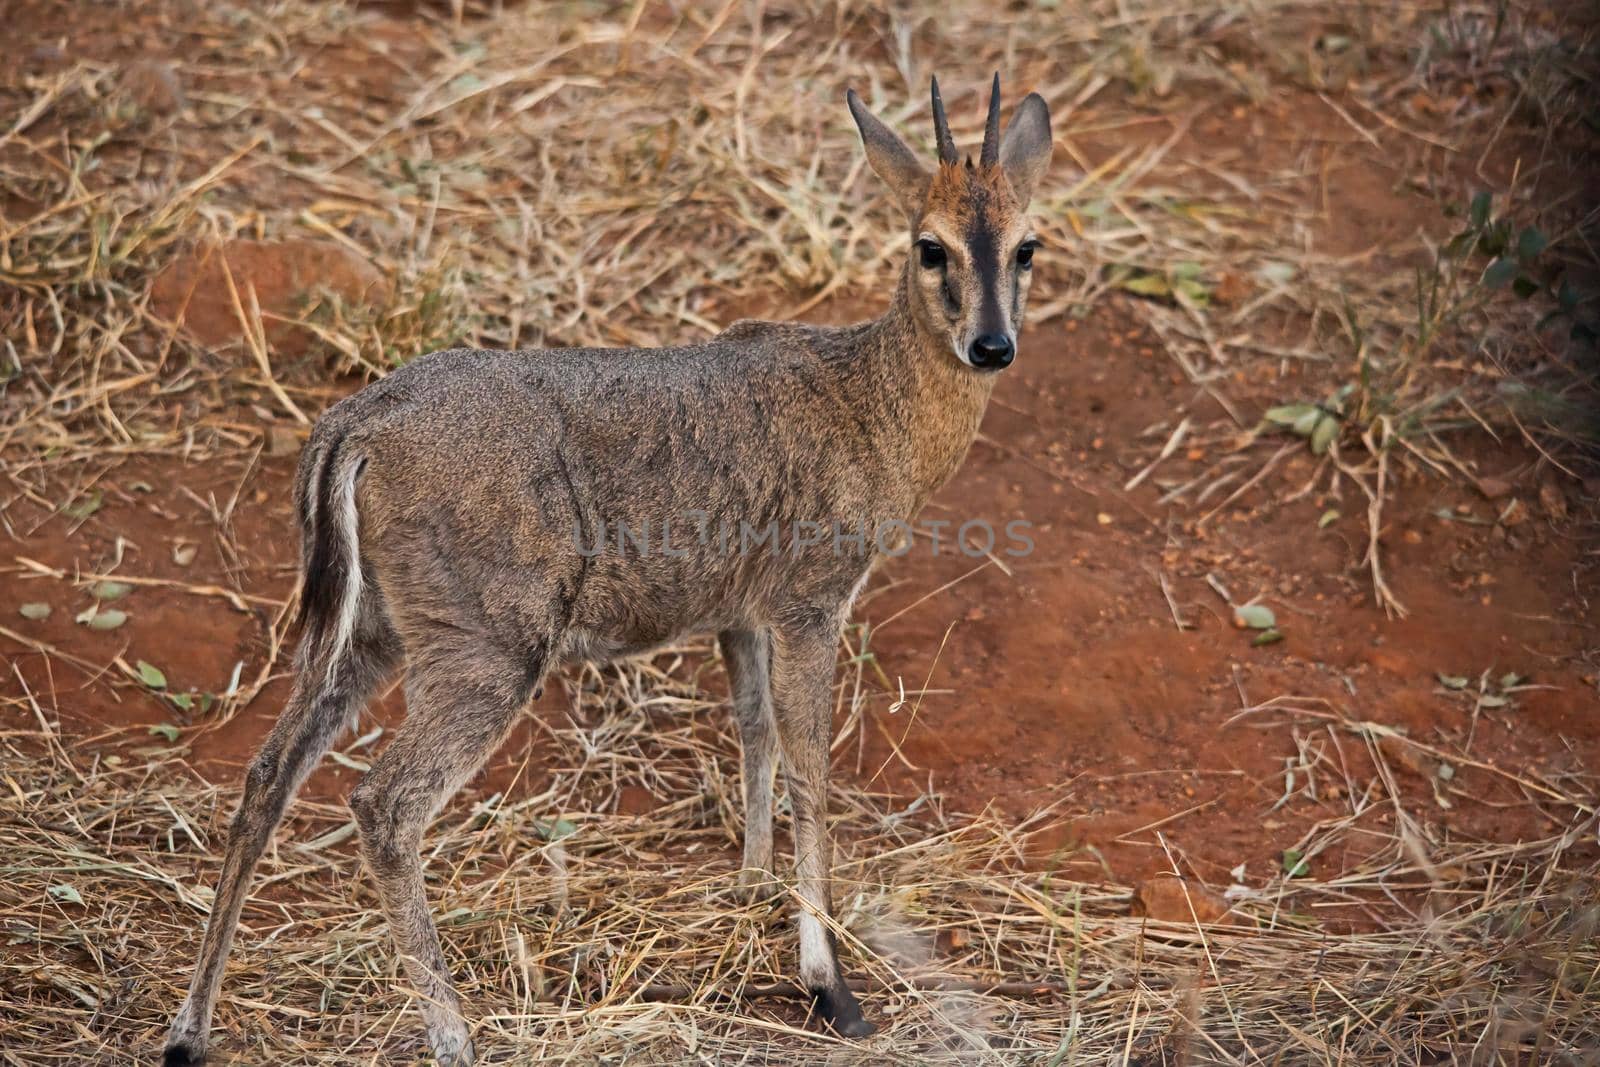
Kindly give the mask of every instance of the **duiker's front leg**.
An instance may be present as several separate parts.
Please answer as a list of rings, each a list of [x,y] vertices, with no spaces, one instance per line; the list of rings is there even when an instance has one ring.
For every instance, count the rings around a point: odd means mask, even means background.
[[[769,630],[726,630],[717,635],[730,681],[732,701],[741,741],[745,823],[742,869],[738,881],[747,898],[752,900],[777,887],[773,879],[773,780],[777,762],[777,736],[772,703],[770,669],[773,642]]]
[[[812,993],[818,1011],[842,1037],[864,1037],[877,1029],[863,1018],[857,1000],[846,985],[836,955],[836,944],[828,923],[831,912],[831,846],[826,822],[833,680],[839,627],[836,615],[777,628],[773,636],[773,691],[776,717],[793,816],[799,894],[803,902],[798,921],[801,978]]]
[[[451,656],[414,664],[407,685],[408,720],[349,798],[360,831],[362,853],[375,878],[392,935],[425,1022],[430,1048],[441,1067],[466,1067],[474,1062],[474,1051],[426,897],[420,853],[422,833],[440,807],[477,771],[503,740],[539,679],[524,664],[461,647]]]

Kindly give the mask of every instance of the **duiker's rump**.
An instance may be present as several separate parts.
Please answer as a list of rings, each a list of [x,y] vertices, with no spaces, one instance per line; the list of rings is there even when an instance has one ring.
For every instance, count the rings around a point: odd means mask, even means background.
[[[801,975],[825,1020],[846,1037],[872,1033],[840,971],[829,921],[830,847],[825,825],[832,682],[838,632],[881,547],[870,531],[909,520],[958,467],[977,431],[995,376],[1014,359],[1035,245],[1023,211],[1051,153],[1047,110],[1041,97],[1028,95],[1001,136],[996,77],[980,160],[960,161],[933,84],[939,165],[929,169],[850,92],[848,100],[873,168],[889,185],[908,218],[911,247],[888,311],[873,322],[841,328],[742,322],[706,344],[657,350],[447,351],[423,357],[331,408],[318,423],[300,463],[295,493],[303,543],[302,636],[289,703],[248,771],[192,983],[165,1047],[168,1064],[202,1061],[219,985],[252,870],[296,789],[377,686],[404,662],[408,720],[350,797],[363,848],[439,1062],[470,1064],[473,1046],[424,895],[421,834],[441,805],[489,758],[548,671],[564,661],[629,655],[690,632],[717,632],[742,737],[746,825],[742,884],[755,890],[773,867],[772,783],[780,749],[793,811]],[[869,531],[863,539],[800,536],[816,527]],[[720,536],[686,536],[696,519],[716,525]],[[676,525],[675,542],[649,540]]]

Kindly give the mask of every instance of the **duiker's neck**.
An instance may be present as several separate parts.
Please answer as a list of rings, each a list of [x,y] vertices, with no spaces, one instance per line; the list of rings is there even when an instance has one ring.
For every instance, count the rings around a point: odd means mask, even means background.
[[[976,371],[956,359],[947,336],[934,336],[918,322],[911,306],[909,266],[903,271],[893,299],[883,315],[872,324],[864,341],[873,347],[873,361],[881,366],[880,386],[885,392],[885,411],[897,425],[895,429],[909,445],[910,476],[917,510],[956,472],[977,434],[996,376]]]

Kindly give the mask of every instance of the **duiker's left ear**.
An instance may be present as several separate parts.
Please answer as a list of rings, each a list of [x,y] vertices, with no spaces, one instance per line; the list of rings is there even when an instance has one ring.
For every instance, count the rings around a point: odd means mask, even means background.
[[[903,140],[869,111],[852,88],[847,91],[847,102],[860,132],[868,161],[874,171],[887,183],[909,218],[914,221],[923,208],[930,180],[929,174]]]
[[[1024,206],[1028,203],[1038,180],[1043,174],[1050,160],[1052,144],[1048,106],[1038,93],[1030,93],[1015,110],[1003,137],[1000,152],[1000,163],[1008,179]]]

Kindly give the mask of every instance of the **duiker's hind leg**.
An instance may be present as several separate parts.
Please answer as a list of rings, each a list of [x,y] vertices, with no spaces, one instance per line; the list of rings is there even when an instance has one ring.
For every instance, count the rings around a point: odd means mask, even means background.
[[[835,940],[828,923],[831,913],[831,847],[827,825],[827,807],[832,703],[831,696],[838,637],[837,619],[814,619],[774,630],[772,675],[775,713],[792,810],[799,896],[804,903],[798,918],[801,978],[812,994],[819,1014],[842,1036],[857,1038],[871,1034],[877,1028],[863,1018],[858,1002],[846,984],[837,959]]]
[[[329,672],[326,662],[303,651],[296,666],[294,687],[285,709],[249,767],[241,800],[230,826],[225,855],[189,992],[172,1025],[164,1056],[168,1066],[203,1063],[213,1010],[230,948],[254,868],[297,789],[375,689],[390,673],[400,658],[399,640],[377,607],[367,603],[349,647]]]
[[[777,762],[777,735],[772,702],[770,671],[772,647],[770,630],[726,630],[717,635],[730,681],[733,708],[741,740],[745,824],[742,868],[738,882],[747,899],[754,900],[777,888],[771,873],[774,869],[773,820],[773,780]]]
[[[420,851],[423,832],[440,807],[478,770],[501,743],[541,677],[543,664],[489,652],[466,636],[439,643],[413,659],[407,684],[408,716],[402,728],[349,798],[360,831],[362,852],[374,876],[391,933],[410,982],[418,996],[431,1050],[441,1067],[463,1067],[473,1062],[474,1052],[426,897]]]

